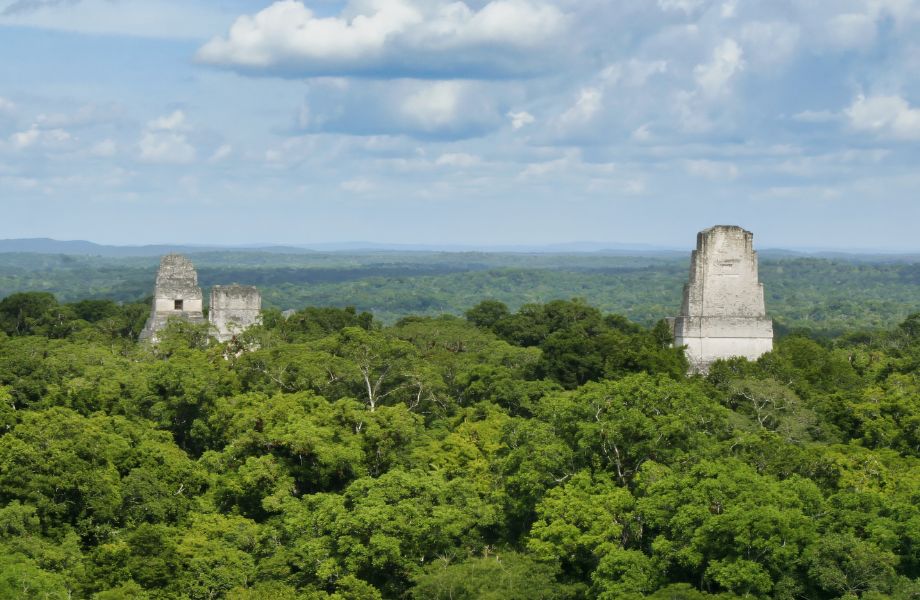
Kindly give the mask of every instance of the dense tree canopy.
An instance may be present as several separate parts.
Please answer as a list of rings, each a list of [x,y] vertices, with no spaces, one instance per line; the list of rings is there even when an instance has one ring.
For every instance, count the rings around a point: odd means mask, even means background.
[[[920,588],[920,314],[887,331],[814,339],[800,333],[779,338],[775,350],[754,363],[739,359],[717,363],[706,377],[689,375],[681,349],[670,348],[666,325],[643,327],[577,300],[524,305],[516,311],[495,300],[484,301],[460,316],[409,316],[388,327],[353,309],[307,308],[287,317],[266,310],[264,324],[227,345],[217,344],[202,327],[173,322],[154,347],[135,342],[147,306],[99,301],[62,303],[47,293],[22,293],[0,300],[0,598],[172,599],[586,599],[727,600],[731,598],[917,600]]]

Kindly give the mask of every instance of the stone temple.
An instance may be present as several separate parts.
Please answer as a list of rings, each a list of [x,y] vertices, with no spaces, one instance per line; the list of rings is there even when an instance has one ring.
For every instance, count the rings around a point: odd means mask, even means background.
[[[692,254],[689,283],[684,287],[682,309],[674,324],[675,346],[684,346],[693,372],[707,372],[710,365],[720,358],[743,357],[753,361],[773,349],[773,321],[766,316],[763,285],[759,282],[757,253],[753,249],[753,234],[737,226],[719,225],[700,232],[697,237],[697,248]]]
[[[261,324],[261,294],[255,286],[231,285],[214,285],[211,290],[209,310],[209,321],[216,332],[216,336],[221,343],[228,341],[241,333],[251,326]]]
[[[140,339],[156,340],[156,333],[164,328],[170,318],[177,317],[196,323],[203,323],[203,295],[198,283],[197,274],[192,263],[182,255],[170,254],[162,257],[156,280],[152,311],[145,327],[140,334]]]
[[[202,291],[198,284],[197,272],[190,260],[180,254],[170,254],[163,257],[157,274],[151,314],[139,337],[143,340],[156,341],[158,332],[165,328],[170,318],[180,318],[193,323],[204,323]],[[208,321],[212,328],[212,333],[222,342],[228,341],[252,325],[261,323],[261,296],[257,288],[250,286],[233,285],[223,286],[213,286],[211,291]]]

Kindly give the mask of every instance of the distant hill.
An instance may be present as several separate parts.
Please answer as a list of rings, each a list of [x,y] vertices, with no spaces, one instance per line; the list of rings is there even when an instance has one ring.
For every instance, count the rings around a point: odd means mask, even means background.
[[[584,255],[671,258],[689,257],[690,249],[650,245],[597,242],[576,242],[560,244],[526,245],[395,244],[356,241],[297,245],[246,245],[228,246],[212,245],[166,244],[127,246],[105,245],[83,240],[64,241],[47,238],[0,239],[0,254],[18,253],[106,257],[110,258],[153,257],[175,252],[186,254],[197,254],[217,252],[233,252],[301,255],[321,252],[351,254],[406,252],[433,253],[467,253]],[[854,262],[920,262],[920,254],[871,251],[844,251],[824,249],[805,249],[793,250],[777,248],[759,249],[760,256],[764,259],[779,260],[789,258],[821,258]]]
[[[223,251],[263,252],[277,254],[301,254],[313,252],[481,252],[554,254],[589,253],[636,256],[686,254],[675,249],[641,244],[624,244],[593,242],[578,242],[563,244],[535,245],[499,245],[395,244],[355,241],[349,242],[307,244],[300,246],[262,245],[228,246],[204,245],[155,245],[125,246],[103,245],[83,240],[63,241],[46,238],[0,240],[0,253],[25,253],[120,257],[136,257],[157,256],[173,252],[188,254]]]
[[[158,256],[174,252],[186,254],[233,250],[240,250],[284,254],[300,254],[313,252],[309,249],[284,246],[245,247],[174,245],[158,245],[124,246],[104,245],[82,240],[63,241],[46,238],[30,238],[26,239],[12,239],[0,240],[0,253],[22,253],[53,254],[116,257],[139,257]]]

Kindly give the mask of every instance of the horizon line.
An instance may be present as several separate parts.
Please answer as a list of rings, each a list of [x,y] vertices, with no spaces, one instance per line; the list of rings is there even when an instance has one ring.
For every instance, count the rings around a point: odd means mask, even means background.
[[[694,245],[681,246],[647,243],[580,240],[563,242],[501,243],[471,243],[381,242],[354,240],[317,242],[281,242],[217,243],[161,242],[130,244],[103,243],[82,239],[60,239],[48,237],[29,237],[25,238],[0,238],[0,244],[5,245],[19,243],[83,244],[104,249],[134,249],[138,250],[169,247],[193,249],[204,251],[241,250],[254,251],[289,248],[294,250],[335,252],[350,251],[469,252],[525,253],[530,252],[576,254],[594,254],[606,251],[652,253],[686,252],[693,249]],[[858,255],[907,255],[920,254],[920,248],[865,247],[813,246],[784,246],[772,244],[756,248],[758,252],[792,252],[806,254],[835,253]],[[16,253],[55,254],[61,252],[30,250],[5,250],[0,247],[0,253]]]

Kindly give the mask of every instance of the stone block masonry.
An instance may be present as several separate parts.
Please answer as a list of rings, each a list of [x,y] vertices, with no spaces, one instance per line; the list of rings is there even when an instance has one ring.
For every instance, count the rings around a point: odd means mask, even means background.
[[[685,286],[681,311],[674,324],[675,345],[687,347],[686,351],[693,372],[707,372],[712,363],[720,359],[743,357],[753,360],[772,350],[773,334],[772,320],[766,316],[763,286],[759,281],[757,255],[753,248],[753,234],[739,227],[719,225],[702,231],[697,235],[697,247],[692,254],[689,283]]]
[[[261,323],[261,294],[255,286],[231,285],[214,285],[211,290],[209,310],[209,321],[214,329],[219,341],[225,342],[238,335],[250,327]]]
[[[170,318],[180,318],[197,323],[203,323],[203,294],[198,284],[197,273],[191,261],[179,254],[170,254],[163,257],[157,273],[152,310],[145,327],[140,334],[140,339],[156,341],[156,333],[166,327]]]

